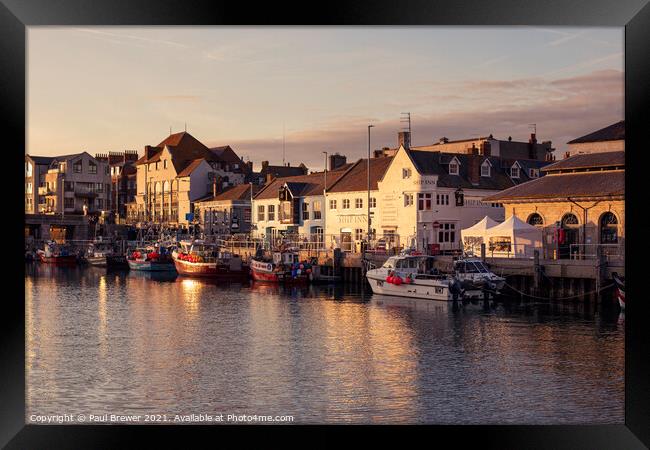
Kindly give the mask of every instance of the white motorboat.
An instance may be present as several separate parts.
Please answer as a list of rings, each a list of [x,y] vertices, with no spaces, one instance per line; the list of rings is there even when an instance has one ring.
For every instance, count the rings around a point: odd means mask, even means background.
[[[491,272],[480,258],[470,257],[459,259],[454,262],[454,271],[455,277],[461,284],[466,297],[475,297],[482,298],[484,293],[487,292],[498,295],[505,284],[506,279]]]
[[[432,263],[434,258],[430,256],[409,254],[411,255],[390,256],[382,267],[368,270],[366,276],[374,294],[444,301],[451,301],[462,298],[462,288],[459,282],[449,275],[438,274]]]

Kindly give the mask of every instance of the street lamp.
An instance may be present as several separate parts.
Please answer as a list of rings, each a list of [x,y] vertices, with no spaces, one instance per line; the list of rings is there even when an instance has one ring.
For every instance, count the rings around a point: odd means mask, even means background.
[[[423,225],[424,234],[423,239],[423,247],[425,252],[427,252],[428,243],[427,226],[425,222]]]
[[[368,148],[367,171],[367,239],[369,242],[371,230],[370,205],[370,149],[371,145],[370,138],[370,129],[375,126],[371,124],[368,127]]]
[[[464,204],[464,195],[463,190],[460,186],[455,192],[456,206],[463,206]]]

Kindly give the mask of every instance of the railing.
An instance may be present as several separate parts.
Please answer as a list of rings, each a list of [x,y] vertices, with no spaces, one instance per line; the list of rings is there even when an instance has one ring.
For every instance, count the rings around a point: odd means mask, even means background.
[[[598,259],[600,255],[607,261],[619,261],[624,260],[624,246],[621,244],[615,243],[617,244],[570,244],[570,251],[571,259],[584,260],[593,260]]]

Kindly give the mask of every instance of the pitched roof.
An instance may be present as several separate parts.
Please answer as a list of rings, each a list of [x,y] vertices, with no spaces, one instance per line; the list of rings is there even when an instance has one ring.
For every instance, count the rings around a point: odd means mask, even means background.
[[[36,164],[39,165],[49,165],[56,158],[52,157],[39,156],[25,155],[28,157]]]
[[[625,121],[623,120],[593,132],[570,141],[566,144],[569,144],[595,142],[617,140],[625,140]]]
[[[199,165],[206,159],[202,158],[200,158],[192,161],[179,173],[178,173],[177,177],[182,177],[189,176],[195,169],[199,167]]]
[[[367,190],[368,184],[368,158],[360,159],[355,163],[350,166],[340,178],[328,188],[328,192],[350,192],[363,191]],[[370,158],[370,190],[378,190],[378,181],[382,179],[391,162],[393,157]]]
[[[277,198],[279,190],[286,182],[294,196],[299,196],[322,195],[324,188],[324,172],[316,172],[311,174],[288,177],[277,178],[263,187],[255,196],[254,198],[259,200]],[[351,165],[346,165],[327,172],[327,182],[328,190],[345,172]]]
[[[507,200],[513,200],[555,198],[567,199],[569,197],[594,197],[623,196],[625,189],[625,173],[623,169],[614,171],[601,171],[551,174],[519,185],[482,199],[488,202],[495,201],[499,202]]]
[[[519,178],[510,178],[509,169],[517,162],[525,169],[544,167],[549,162],[534,160],[519,160],[454,153],[446,153],[427,151],[408,150],[407,152],[420,174],[425,175],[438,175],[438,186],[471,189],[502,190],[527,181],[531,179],[527,170],[520,171]],[[478,166],[478,184],[474,184],[470,181],[469,170],[474,158]],[[458,175],[449,174],[448,165],[455,157],[460,163]],[[489,177],[480,176],[480,166],[488,159],[491,166]]]
[[[571,170],[593,168],[618,167],[625,167],[625,151],[619,151],[617,152],[593,153],[581,154],[577,154],[568,158],[558,161],[543,168],[542,170],[548,172],[564,170]]]
[[[267,174],[271,174],[275,177],[284,177],[304,175],[306,171],[306,167],[302,164],[298,166],[283,166],[269,165],[261,169],[258,175],[265,178]]]
[[[198,200],[195,202],[223,201],[242,200],[250,200],[250,190],[251,188],[249,184],[243,184],[234,186],[228,188],[221,193],[217,194],[216,198],[211,195],[209,195]],[[254,194],[260,189],[257,185],[253,185],[253,192]]]

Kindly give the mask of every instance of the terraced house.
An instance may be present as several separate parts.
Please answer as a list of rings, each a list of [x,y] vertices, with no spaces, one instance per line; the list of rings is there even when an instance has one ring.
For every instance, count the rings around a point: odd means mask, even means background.
[[[136,162],[137,174],[137,192],[134,204],[130,205],[128,214],[131,222],[154,222],[173,225],[184,224],[194,221],[193,210],[193,202],[211,193],[216,183],[222,189],[243,183],[247,168],[229,146],[209,148],[185,131],[171,135],[155,146],[145,146],[145,154]]]

